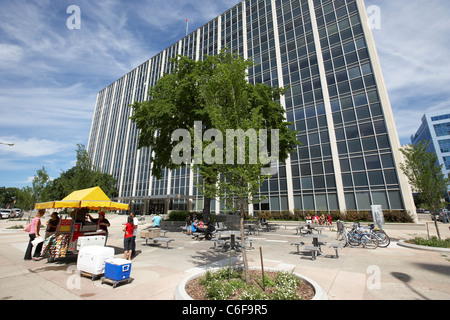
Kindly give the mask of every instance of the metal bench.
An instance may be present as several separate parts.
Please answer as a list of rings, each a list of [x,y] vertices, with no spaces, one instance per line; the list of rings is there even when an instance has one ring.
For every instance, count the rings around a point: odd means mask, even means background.
[[[293,245],[297,246],[297,253],[300,253],[299,249],[301,249],[299,248],[305,244],[306,243],[299,241],[301,242],[295,242],[290,244]]]
[[[166,251],[169,247],[169,243],[175,240],[171,238],[167,238],[165,237],[163,238],[155,238],[151,239],[155,244],[159,242],[165,242],[166,244]],[[146,246],[147,244],[147,240],[149,239],[146,239]]]
[[[316,260],[316,258],[319,251],[320,253],[320,247],[312,246],[305,246],[304,249],[311,252],[312,258],[312,260]]]
[[[337,258],[335,259],[339,258],[338,251],[339,247],[341,249],[343,248],[342,244],[338,243],[334,243],[336,244],[330,244],[329,246],[330,248],[334,248],[335,250],[335,254],[336,252],[335,256],[330,256],[333,258]]]

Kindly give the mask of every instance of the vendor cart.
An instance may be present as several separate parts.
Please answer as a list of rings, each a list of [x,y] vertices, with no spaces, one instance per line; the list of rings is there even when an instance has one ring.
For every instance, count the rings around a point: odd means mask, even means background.
[[[67,209],[67,213],[62,215],[55,233],[49,236],[44,242],[41,256],[47,256],[48,262],[51,262],[58,258],[64,257],[70,254],[77,254],[84,244],[92,244],[104,246],[106,241],[106,232],[100,228],[95,222],[90,221],[87,218],[90,210],[129,210],[128,204],[112,202],[99,187],[75,191],[61,201],[57,201],[41,203],[36,204],[35,209]]]

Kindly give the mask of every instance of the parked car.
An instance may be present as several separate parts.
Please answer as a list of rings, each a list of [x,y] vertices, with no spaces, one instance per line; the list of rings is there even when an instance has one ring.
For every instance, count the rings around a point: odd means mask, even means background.
[[[2,220],[3,219],[7,219],[11,218],[15,216],[15,213],[10,209],[2,209],[0,212]]]
[[[18,208],[13,208],[15,209],[11,209],[14,213],[14,217],[16,218],[20,218],[24,215],[23,214],[22,210]]]

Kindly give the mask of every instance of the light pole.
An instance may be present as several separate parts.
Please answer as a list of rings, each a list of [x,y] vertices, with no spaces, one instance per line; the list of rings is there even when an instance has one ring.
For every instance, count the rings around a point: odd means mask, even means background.
[[[12,143],[0,142],[0,144],[2,144],[10,146],[14,146],[14,144]]]

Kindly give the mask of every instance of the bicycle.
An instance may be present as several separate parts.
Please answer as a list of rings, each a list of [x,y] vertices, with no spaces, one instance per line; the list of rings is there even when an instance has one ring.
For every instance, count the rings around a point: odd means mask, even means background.
[[[379,228],[375,228],[375,226],[372,222],[372,224],[368,224],[368,227],[361,227],[358,221],[354,224],[354,228],[355,232],[366,233],[372,233],[376,235],[378,239],[379,243],[379,247],[388,247],[390,243],[390,239],[388,235],[387,235],[385,231]]]
[[[369,248],[376,249],[379,245],[379,239],[376,234],[365,232],[357,232],[354,227],[350,232],[344,226],[342,221],[338,221],[338,231],[337,238],[338,242],[342,244],[344,247],[348,245],[351,247],[357,247],[362,245],[365,248]]]

